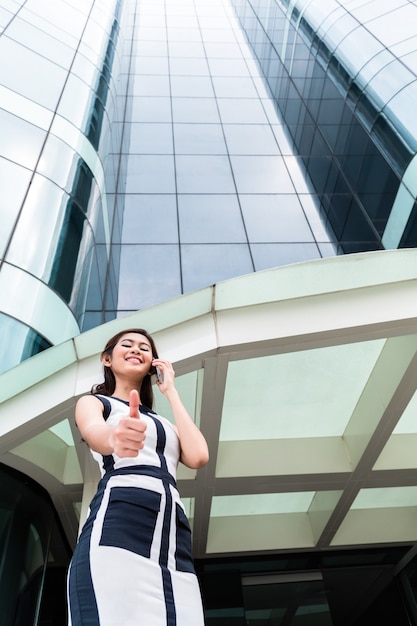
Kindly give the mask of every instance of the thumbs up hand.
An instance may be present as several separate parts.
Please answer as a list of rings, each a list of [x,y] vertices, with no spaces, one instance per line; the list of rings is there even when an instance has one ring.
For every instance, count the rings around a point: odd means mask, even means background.
[[[140,419],[139,406],[139,396],[138,392],[135,389],[130,392],[129,401],[129,405],[130,409],[129,413],[130,417]]]
[[[144,441],[146,437],[146,432],[147,425],[145,421],[140,418],[139,407],[139,395],[137,390],[131,390],[129,398],[129,415],[120,419],[119,423],[114,430],[112,441],[114,453],[120,457],[128,457],[133,458],[137,456],[139,452],[144,446]]]

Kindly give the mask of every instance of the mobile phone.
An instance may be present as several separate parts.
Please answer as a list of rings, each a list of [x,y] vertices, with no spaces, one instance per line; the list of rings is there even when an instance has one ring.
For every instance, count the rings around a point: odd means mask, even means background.
[[[157,366],[155,366],[155,371],[157,379],[160,383],[163,383],[164,379],[163,373],[161,369]]]

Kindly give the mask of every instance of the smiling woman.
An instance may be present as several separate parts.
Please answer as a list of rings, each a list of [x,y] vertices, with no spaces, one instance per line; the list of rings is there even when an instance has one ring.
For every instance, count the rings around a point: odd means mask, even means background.
[[[202,626],[204,622],[200,592],[191,554],[191,530],[175,483],[177,466],[180,459],[187,467],[198,468],[208,462],[208,449],[205,439],[187,412],[174,385],[174,372],[171,362],[159,358],[153,338],[144,329],[127,329],[110,339],[101,355],[104,371],[104,381],[94,386],[90,395],[80,398],[76,407],[76,424],[100,466],[102,476],[73,556],[68,575],[68,597],[70,625],[81,626],[85,624],[101,626],[120,623],[126,626],[135,626],[139,623],[151,623],[155,626]],[[151,378],[157,366],[163,376],[156,384],[170,404],[176,425],[153,412],[153,394]]]

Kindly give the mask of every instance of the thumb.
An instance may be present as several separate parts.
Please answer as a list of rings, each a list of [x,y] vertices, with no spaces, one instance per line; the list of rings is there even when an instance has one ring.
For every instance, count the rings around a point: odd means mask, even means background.
[[[139,409],[139,395],[137,390],[133,390],[130,392],[129,401],[129,405],[130,409],[129,413],[130,417],[136,418],[140,418]]]

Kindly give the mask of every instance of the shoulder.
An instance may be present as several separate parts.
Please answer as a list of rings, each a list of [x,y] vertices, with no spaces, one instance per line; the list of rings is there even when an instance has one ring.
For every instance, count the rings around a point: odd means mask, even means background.
[[[77,401],[75,411],[76,419],[83,416],[90,416],[95,415],[107,419],[111,411],[112,407],[110,401],[107,397],[93,394],[88,394],[80,397]]]
[[[82,396],[77,400],[76,404],[76,408],[79,409],[88,408],[99,407],[103,408],[104,403],[102,401],[101,397],[93,394],[88,394],[83,396]]]

